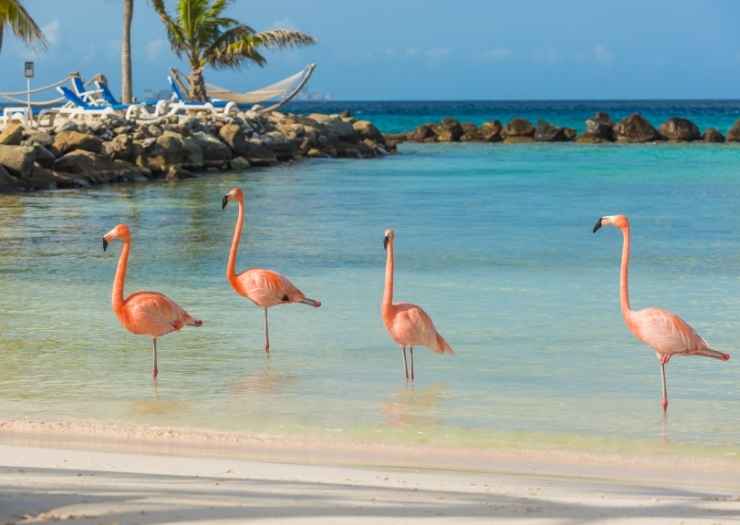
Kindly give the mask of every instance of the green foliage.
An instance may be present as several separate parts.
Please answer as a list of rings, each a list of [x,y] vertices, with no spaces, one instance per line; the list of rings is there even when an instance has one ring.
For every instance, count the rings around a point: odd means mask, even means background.
[[[24,41],[29,44],[36,43],[45,49],[47,46],[47,42],[41,30],[37,24],[25,9],[19,0],[0,0],[0,50],[2,49],[5,26],[9,26],[15,35]]]

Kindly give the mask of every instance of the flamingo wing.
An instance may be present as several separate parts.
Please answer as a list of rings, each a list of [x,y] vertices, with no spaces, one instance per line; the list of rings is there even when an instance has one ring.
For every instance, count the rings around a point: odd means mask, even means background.
[[[396,340],[402,344],[411,346],[420,345],[436,350],[438,333],[430,316],[419,306],[408,303],[400,303],[394,305],[395,313],[391,326],[392,334]]]
[[[191,318],[183,309],[172,300],[163,294],[156,292],[137,292],[129,296],[124,303],[125,324],[134,333],[149,335],[153,337],[158,337],[182,328]]]
[[[642,310],[634,312],[631,319],[636,329],[635,335],[658,352],[664,354],[694,353],[708,348],[706,341],[698,335],[692,327],[677,315],[667,310],[656,308],[647,308]]]
[[[271,270],[261,269],[250,269],[237,276],[237,279],[241,293],[246,296],[256,304],[262,307],[268,307],[283,303],[289,302],[295,293],[300,293],[296,287],[285,277],[278,273]]]

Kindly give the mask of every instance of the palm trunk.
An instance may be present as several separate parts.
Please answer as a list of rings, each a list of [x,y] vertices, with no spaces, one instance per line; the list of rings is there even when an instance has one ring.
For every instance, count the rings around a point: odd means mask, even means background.
[[[132,92],[133,88],[132,83],[131,43],[131,30],[134,6],[134,0],[123,0],[123,30],[121,56],[122,78],[122,101],[127,104],[132,103]]]
[[[191,66],[191,72],[188,78],[190,86],[190,91],[188,95],[191,99],[203,102],[207,102],[208,100],[202,68]]]

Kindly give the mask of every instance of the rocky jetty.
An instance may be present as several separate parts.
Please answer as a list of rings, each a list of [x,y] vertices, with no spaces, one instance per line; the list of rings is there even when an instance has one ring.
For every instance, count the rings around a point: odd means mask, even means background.
[[[460,123],[451,118],[446,118],[439,123],[430,123],[424,124],[409,132],[384,135],[386,142],[394,147],[401,142],[431,143],[436,142],[503,142],[509,144],[539,142],[575,142],[583,144],[617,143],[656,143],[664,141],[675,142],[686,142],[701,141],[709,143],[740,142],[740,119],[735,123],[725,136],[716,128],[707,128],[703,134],[696,124],[687,119],[679,117],[671,117],[657,129],[639,113],[632,114],[615,123],[607,113],[598,112],[585,121],[585,131],[579,136],[574,128],[561,127],[540,119],[535,127],[527,119],[515,118],[504,126],[498,120],[482,123],[479,127],[471,123]]]
[[[240,170],[317,157],[371,158],[382,156],[395,149],[372,123],[343,115],[314,114],[303,116],[273,112],[266,115],[247,112],[233,116],[195,115],[170,117],[156,123],[135,123],[113,116],[93,122],[83,123],[56,118],[53,126],[46,129],[24,127],[19,124],[9,124],[0,133],[0,193],[62,188],[77,188],[114,182],[141,181],[160,178],[175,180],[214,170]],[[451,126],[435,131],[446,137],[458,139],[462,136],[462,127]]]

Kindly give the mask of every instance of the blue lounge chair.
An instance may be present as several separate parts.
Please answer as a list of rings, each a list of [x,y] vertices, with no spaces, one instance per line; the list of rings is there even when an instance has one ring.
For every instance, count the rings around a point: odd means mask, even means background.
[[[184,110],[206,110],[214,113],[218,113],[222,112],[226,114],[237,111],[238,107],[236,103],[230,101],[215,99],[211,99],[207,102],[193,101],[189,97],[185,96],[173,75],[168,75],[168,80],[172,93],[171,100],[172,108]]]

